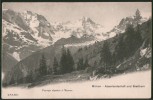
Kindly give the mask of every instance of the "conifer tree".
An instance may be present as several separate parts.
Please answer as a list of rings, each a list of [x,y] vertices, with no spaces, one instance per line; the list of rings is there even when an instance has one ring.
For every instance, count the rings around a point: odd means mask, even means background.
[[[60,72],[61,74],[65,73],[65,67],[67,66],[66,63],[67,63],[66,58],[67,60],[66,55],[66,51],[64,47],[63,46],[62,51],[60,62]]]
[[[73,58],[69,49],[65,50],[64,46],[62,50],[62,55],[60,61],[61,73],[68,73],[73,71],[74,62]]]
[[[135,18],[138,22],[142,17],[140,13],[139,9],[137,9],[135,14]]]
[[[58,61],[57,60],[55,56],[54,59],[52,71],[53,74],[57,74]]]
[[[26,77],[26,82],[32,82],[33,81],[32,72],[31,70]]]
[[[80,58],[78,61],[77,66],[77,70],[82,70],[84,66],[83,59],[84,58]]]
[[[90,66],[88,63],[88,59],[86,57],[84,64],[84,69]]]
[[[42,56],[40,60],[39,71],[40,75],[42,75],[42,76],[47,74],[47,70],[46,59],[43,53]]]
[[[113,59],[117,59],[115,60],[121,62],[123,61],[125,56],[126,56],[125,53],[125,48],[126,50],[125,45],[123,39],[123,37],[121,37],[120,36],[119,41],[116,47],[115,48],[115,54],[113,55]]]
[[[135,31],[134,30],[133,25],[128,25],[126,31],[125,32],[126,38],[123,40],[127,42],[124,42],[124,44],[126,48],[124,49],[125,51],[125,56],[126,58],[132,55],[133,51],[133,48],[135,48],[135,45],[133,45],[134,41],[134,37],[133,39]]]
[[[135,33],[135,36],[133,37],[134,39],[134,43],[136,44],[134,44],[137,50],[138,46],[139,48],[142,43],[143,42],[140,30],[140,25],[138,23],[137,25]]]
[[[67,49],[67,70],[68,72],[72,72],[73,70],[74,62],[73,58],[69,49]]]
[[[107,41],[105,41],[103,45],[103,47],[100,55],[101,59],[101,63],[102,62],[105,69],[106,71],[108,67],[109,68],[111,65],[111,61],[112,63],[111,58],[111,54]]]

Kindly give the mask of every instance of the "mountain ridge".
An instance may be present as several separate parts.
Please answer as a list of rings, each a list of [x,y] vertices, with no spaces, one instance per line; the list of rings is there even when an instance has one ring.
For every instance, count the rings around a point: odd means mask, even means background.
[[[13,54],[14,53],[10,52],[9,48],[13,48],[19,55],[20,59],[22,59],[26,57],[32,53],[31,51],[35,51],[43,48],[53,44],[58,40],[62,38],[68,38],[72,36],[72,35],[78,38],[80,38],[84,36],[85,35],[94,35],[95,33],[93,30],[94,27],[96,31],[98,26],[100,28],[101,28],[99,24],[95,24],[90,18],[86,18],[84,17],[80,20],[78,22],[79,26],[75,25],[78,24],[72,25],[76,22],[68,23],[64,23],[56,25],[58,26],[50,24],[45,17],[36,13],[34,13],[30,11],[18,12],[13,11],[15,10],[8,9],[4,9],[2,15],[2,25],[3,29],[2,30],[3,42],[7,44],[11,45],[8,49],[7,47],[8,52]],[[22,49],[21,51],[17,48],[23,49],[24,48],[28,49],[24,52],[27,52],[27,56],[23,54],[23,53]],[[29,49],[32,47],[34,49]],[[10,44],[15,43],[12,45]],[[11,37],[9,36],[10,34],[11,36]]]
[[[34,52],[38,51],[48,46],[55,44],[65,45],[65,47],[74,47],[72,46],[78,47],[82,45],[85,46],[92,44],[95,42],[99,41],[103,41],[113,37],[120,33],[122,33],[125,31],[126,27],[129,24],[133,24],[133,22],[135,27],[138,20],[140,25],[141,24],[145,21],[143,17],[140,15],[140,11],[138,9],[133,17],[126,17],[121,20],[119,24],[110,31],[105,33],[103,33],[103,26],[97,24],[88,17],[83,17],[80,19],[75,21],[71,21],[54,24],[47,21],[47,19],[43,16],[33,12],[29,11],[20,12],[16,12],[10,9],[5,9],[3,13],[2,19],[2,23],[3,31],[2,29],[3,43],[3,47],[7,52],[7,53],[12,55],[12,57],[13,57],[19,61],[29,56]],[[26,25],[28,25],[26,27],[22,28],[22,27]],[[15,20],[20,17],[20,20]],[[48,33],[43,33],[43,31],[46,32],[50,32]],[[49,29],[47,28],[50,27]]]

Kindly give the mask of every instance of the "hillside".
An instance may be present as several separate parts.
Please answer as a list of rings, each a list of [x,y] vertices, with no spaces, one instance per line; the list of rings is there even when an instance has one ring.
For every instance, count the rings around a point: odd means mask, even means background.
[[[151,19],[136,27],[133,31],[133,35],[137,33],[134,32],[138,32],[137,28],[139,27],[139,32],[142,38],[142,41],[137,40],[134,42],[139,42],[139,45],[132,48],[130,52],[128,50],[127,54],[131,56],[126,56],[125,54],[126,59],[121,62],[116,62],[111,65],[115,71],[116,70],[119,74],[120,73],[127,71],[134,71],[140,69],[145,70],[149,68],[150,68],[151,52],[150,44],[151,38],[148,36],[151,36]],[[114,54],[117,52],[116,49],[117,46],[119,46],[119,41],[123,38],[124,44],[125,42],[127,46],[125,47],[128,47],[128,45],[132,45],[127,41],[130,39],[136,39],[135,37],[131,38],[126,38],[130,36],[129,34],[129,30],[128,29],[125,33],[121,34],[107,40],[99,42],[95,42],[93,45],[89,45],[84,47],[82,47],[82,49],[77,51],[73,53],[74,64],[74,69],[76,70],[79,59],[83,58],[84,61],[87,60],[89,65],[85,72],[87,72],[91,73],[97,70],[103,70],[103,66],[102,66],[100,61],[101,57],[101,51],[103,47],[103,44],[107,41],[111,53]],[[55,56],[58,60],[59,63],[61,56],[61,49],[62,49],[64,44],[60,44],[65,42],[57,42],[57,45],[55,42],[55,45],[51,46],[36,52],[30,56],[25,59],[24,59],[15,65],[12,70],[13,73],[10,73],[6,76],[18,76],[19,72],[20,73],[20,77],[17,77],[17,81],[19,79],[21,79],[26,76],[32,71],[33,75],[33,79],[36,79],[39,67],[39,62],[43,54],[45,56],[47,63],[48,69],[52,68],[53,66],[53,60]],[[148,50],[144,52],[143,56],[139,56],[141,55],[140,51],[142,52],[144,49]],[[8,83],[11,78],[12,77],[5,77],[5,81],[6,79]],[[100,76],[103,72],[104,71],[100,72],[96,72],[96,74],[100,74]],[[148,58],[144,55],[149,55],[149,58]],[[120,67],[116,67],[120,65],[118,64],[123,65]],[[138,68],[136,68],[137,63],[141,63],[137,65]],[[71,47],[68,48],[71,50]],[[128,64],[131,63],[130,65]]]

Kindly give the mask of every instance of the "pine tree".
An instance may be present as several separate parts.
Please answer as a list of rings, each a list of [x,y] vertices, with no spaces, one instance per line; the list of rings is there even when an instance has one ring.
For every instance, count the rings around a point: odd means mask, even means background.
[[[43,53],[41,60],[40,58],[39,72],[41,76],[42,74],[42,76],[47,74],[47,70],[46,59]]]
[[[88,63],[88,59],[83,60],[85,59],[81,58],[79,58],[81,59],[78,59],[77,66],[77,70],[83,70],[90,66]]]
[[[135,48],[135,44],[134,46],[133,44],[135,40],[133,39],[135,39],[134,36],[135,31],[134,30],[133,25],[128,25],[125,33],[126,37],[126,38],[123,40],[127,42],[124,42],[125,48],[126,46],[125,51],[125,56],[126,58],[131,56],[132,55],[134,51],[132,50]]]
[[[73,58],[69,49],[67,49],[67,70],[68,72],[72,72],[73,70],[74,62]]]
[[[109,68],[111,65],[111,61],[112,63],[111,58],[111,54],[107,41],[105,41],[103,45],[103,47],[100,55],[101,59],[100,63],[101,62],[103,62],[104,65],[103,65],[105,69],[106,72],[107,68]]]
[[[123,61],[125,56],[126,56],[125,53],[125,48],[126,50],[125,45],[123,40],[123,36],[119,38],[119,41],[116,47],[115,48],[115,52],[113,56],[114,62],[115,64],[115,58],[116,60],[117,61],[122,62]]]
[[[88,63],[88,59],[86,57],[84,64],[84,69],[90,66]]]
[[[30,71],[26,77],[26,82],[32,82],[33,80],[32,71]]]
[[[62,49],[62,53],[60,61],[60,72],[61,74],[65,73],[65,70],[67,69],[65,69],[67,65],[67,62],[66,51],[64,47]]]
[[[53,74],[57,74],[58,61],[57,60],[55,56],[54,59],[52,71]]]
[[[135,53],[136,50],[140,47],[142,43],[142,39],[140,31],[140,27],[141,26],[137,25],[136,30],[134,30],[133,25],[128,25],[126,31],[125,30],[125,35],[120,37],[119,40],[119,41],[116,47],[115,48],[115,56],[117,60],[117,61],[121,62],[125,59],[126,59]]]
[[[137,9],[135,14],[135,18],[138,22],[142,17],[140,13],[139,9]]]
[[[66,52],[65,48],[63,48],[62,51],[62,55],[60,61],[61,73],[68,73],[73,71],[74,62],[73,58],[69,49],[68,48]]]
[[[84,58],[80,58],[78,61],[77,66],[77,70],[82,70],[84,66],[83,59]]]
[[[143,41],[142,38],[140,30],[140,26],[141,25],[137,24],[135,35],[133,38],[134,38],[134,41],[136,49],[140,47],[141,46]]]

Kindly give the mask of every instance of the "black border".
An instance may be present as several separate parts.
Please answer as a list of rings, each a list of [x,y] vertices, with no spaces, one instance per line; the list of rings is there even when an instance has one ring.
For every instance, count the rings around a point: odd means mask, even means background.
[[[1,32],[0,37],[0,54],[2,53],[1,50],[2,50],[1,48],[2,42],[1,44],[2,40],[2,34],[1,36],[2,32],[2,3],[7,2],[11,2],[9,3],[14,2],[151,2],[153,6],[152,0],[100,0],[102,1],[98,0],[1,0],[1,4],[0,7],[1,5],[0,16],[1,20],[0,27],[1,25],[0,32]],[[100,99],[113,100],[119,100],[117,99],[122,100],[153,100],[152,92],[153,88],[153,87],[152,87],[151,87],[151,94],[151,98],[146,99],[142,98],[137,98],[139,99],[135,98],[136,99],[130,98],[132,99],[128,98],[129,99],[125,98],[116,98],[112,99],[102,98]],[[151,74],[151,86],[153,85],[152,83],[153,77],[153,73],[152,73]],[[0,94],[1,100],[3,99],[2,96],[1,91],[2,91],[1,89]],[[85,98],[85,100],[89,99],[91,100],[96,98]],[[0,65],[2,60],[0,57]],[[65,100],[69,98],[63,98],[63,100],[65,99]],[[80,99],[70,98],[73,99],[78,100]],[[2,86],[3,85],[0,85],[0,89]],[[1,69],[0,67],[0,71],[1,73]],[[152,69],[151,67],[151,73],[152,71]],[[1,75],[0,73],[0,77],[1,79]],[[152,10],[153,12],[153,7]],[[84,98],[79,98],[82,99]],[[22,99],[25,100],[27,99]],[[46,100],[48,99],[43,99]],[[152,55],[153,57],[153,54]]]
[[[1,0],[1,2],[152,2],[152,0]]]

